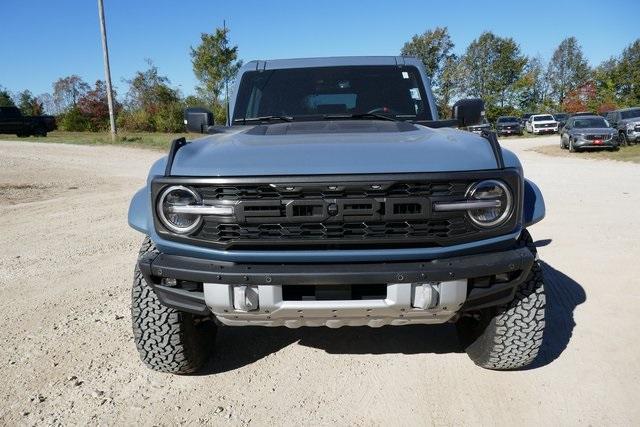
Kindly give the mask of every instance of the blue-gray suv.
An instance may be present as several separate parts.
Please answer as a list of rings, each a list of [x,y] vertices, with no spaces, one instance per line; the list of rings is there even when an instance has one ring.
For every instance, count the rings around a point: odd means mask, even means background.
[[[172,143],[169,153],[152,166],[145,186],[134,195],[129,212],[129,225],[146,236],[135,268],[132,307],[134,338],[143,362],[154,370],[182,374],[199,370],[213,350],[216,328],[230,326],[371,326],[455,323],[466,352],[476,364],[489,369],[516,369],[531,363],[539,352],[545,323],[545,296],[542,272],[528,227],[545,217],[544,200],[535,184],[524,178],[521,164],[513,153],[499,146],[495,133],[485,130],[480,135],[458,130],[483,122],[485,104],[475,98],[456,102],[449,120],[439,119],[428,77],[420,61],[409,57],[341,57],[247,62],[238,73],[225,126],[214,126],[211,112],[201,108],[185,110],[186,130],[207,134],[190,142],[180,138]]]

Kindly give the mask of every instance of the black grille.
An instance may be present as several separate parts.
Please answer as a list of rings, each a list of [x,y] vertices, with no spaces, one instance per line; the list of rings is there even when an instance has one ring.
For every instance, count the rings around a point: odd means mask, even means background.
[[[473,225],[464,212],[441,212],[433,210],[433,203],[464,200],[468,188],[480,179],[502,178],[513,190],[518,201],[520,181],[516,170],[466,172],[447,174],[409,174],[381,175],[256,178],[238,179],[162,178],[154,181],[154,201],[164,187],[176,184],[189,186],[201,195],[205,204],[226,204],[234,206],[234,215],[228,217],[204,216],[202,226],[191,235],[181,236],[170,233],[156,219],[156,228],[163,237],[188,243],[231,250],[258,249],[308,248],[313,249],[436,246],[443,246],[492,237],[511,230],[518,224],[516,215],[503,226],[490,230],[480,230]]]
[[[606,140],[610,138],[609,135],[586,135],[585,139],[590,140]]]
[[[346,240],[359,241],[373,239],[410,239],[423,238],[427,240],[460,236],[473,231],[465,218],[461,216],[457,218],[434,220],[410,221],[378,222],[313,223],[305,223],[297,224],[287,223],[246,225],[248,224],[220,224],[209,218],[205,222],[202,228],[194,237],[212,242],[227,243],[239,240],[266,240],[277,241],[302,240]]]

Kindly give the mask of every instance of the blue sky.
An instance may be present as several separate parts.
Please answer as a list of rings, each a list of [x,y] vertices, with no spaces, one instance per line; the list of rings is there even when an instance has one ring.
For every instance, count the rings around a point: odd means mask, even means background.
[[[447,26],[459,53],[485,29],[502,36],[514,37],[526,55],[541,55],[546,61],[563,37],[577,36],[592,66],[618,53],[640,35],[640,26],[631,17],[640,17],[640,0],[586,0],[578,2],[537,0],[532,2],[514,0],[507,2],[461,0],[452,2],[370,0],[366,1],[244,0],[237,1],[205,0],[104,0],[106,13],[114,84],[123,91],[126,85],[121,81],[146,66],[145,58],[152,59],[165,75],[186,94],[192,93],[196,83],[191,69],[189,46],[197,44],[201,32],[211,32],[226,19],[231,31],[231,41],[239,46],[240,57],[245,60],[313,56],[346,55],[395,55],[412,35],[437,26]],[[103,71],[96,0],[0,0],[0,84],[13,92],[29,88],[34,94],[52,91],[51,83],[59,77],[76,73],[89,82],[103,78]],[[619,25],[621,17],[626,26]]]

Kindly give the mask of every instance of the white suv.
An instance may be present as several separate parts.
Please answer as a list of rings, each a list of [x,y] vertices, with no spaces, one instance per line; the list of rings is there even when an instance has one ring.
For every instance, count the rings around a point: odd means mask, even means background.
[[[527,132],[535,134],[546,133],[558,133],[558,123],[551,114],[541,114],[539,115],[532,115],[526,122],[525,128]]]

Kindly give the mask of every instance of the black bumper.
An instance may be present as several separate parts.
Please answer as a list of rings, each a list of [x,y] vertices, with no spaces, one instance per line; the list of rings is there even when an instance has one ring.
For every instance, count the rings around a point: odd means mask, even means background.
[[[348,264],[241,264],[162,254],[152,257],[143,257],[138,261],[138,265],[147,282],[151,284],[163,304],[180,310],[198,314],[206,314],[208,310],[204,302],[204,295],[197,283],[214,283],[252,285],[356,285],[398,283],[412,283],[432,281],[449,281],[459,279],[468,279],[468,294],[462,310],[472,310],[502,304],[511,300],[518,285],[525,280],[534,262],[534,256],[528,248],[516,248],[504,251],[419,262],[358,263]],[[166,286],[161,283],[163,278],[177,279],[177,286]],[[189,282],[189,290],[181,287],[180,282]]]

